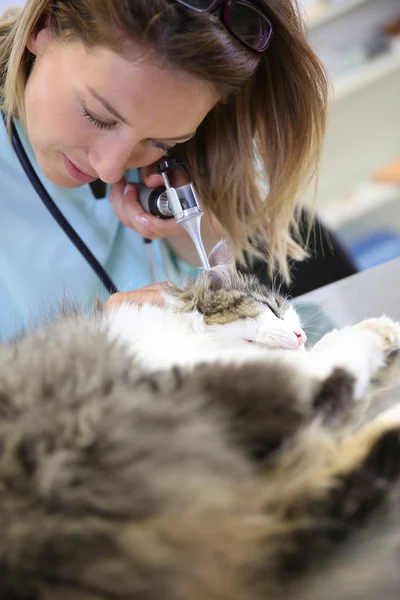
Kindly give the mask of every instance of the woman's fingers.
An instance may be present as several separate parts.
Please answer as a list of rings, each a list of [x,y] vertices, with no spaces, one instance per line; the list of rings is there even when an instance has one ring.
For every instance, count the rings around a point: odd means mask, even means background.
[[[176,223],[174,218],[166,219],[162,219],[144,211],[138,200],[138,191],[133,184],[126,184],[125,180],[122,180],[113,186],[110,196],[110,201],[115,212],[118,218],[123,224],[132,229],[145,238],[152,239],[158,239],[176,235],[184,235],[184,230]]]
[[[119,292],[112,295],[104,305],[104,310],[109,310],[117,307],[122,304],[137,304],[142,305],[146,303],[154,304],[160,306],[164,305],[165,301],[161,291],[161,284],[153,284],[130,292]]]

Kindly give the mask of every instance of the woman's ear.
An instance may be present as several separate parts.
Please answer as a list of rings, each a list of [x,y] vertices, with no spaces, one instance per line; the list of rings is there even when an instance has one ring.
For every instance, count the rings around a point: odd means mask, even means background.
[[[50,40],[50,31],[48,25],[43,26],[45,27],[40,27],[29,37],[27,45],[28,50],[35,56],[39,56],[43,54]]]

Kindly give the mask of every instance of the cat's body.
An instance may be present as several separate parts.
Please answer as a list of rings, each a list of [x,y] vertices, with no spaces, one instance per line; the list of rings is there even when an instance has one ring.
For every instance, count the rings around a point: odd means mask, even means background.
[[[301,352],[305,339],[294,311],[280,304],[253,280],[215,270],[193,287],[167,290],[168,307],[124,307],[89,318],[70,316],[0,348],[0,599],[7,600],[316,600],[334,599],[321,574],[325,568],[330,587],[336,574],[351,564],[364,566],[355,535],[385,505],[400,476],[400,414],[379,420],[358,431],[346,433],[338,425],[351,416],[377,377],[385,379],[398,368],[394,353],[400,346],[400,327],[385,317],[329,334],[309,352]],[[357,592],[372,590],[370,574],[347,584],[343,578],[341,600],[361,599]],[[376,559],[375,587],[379,590],[379,563]],[[369,538],[370,554],[375,547]],[[386,600],[396,597],[388,591]]]

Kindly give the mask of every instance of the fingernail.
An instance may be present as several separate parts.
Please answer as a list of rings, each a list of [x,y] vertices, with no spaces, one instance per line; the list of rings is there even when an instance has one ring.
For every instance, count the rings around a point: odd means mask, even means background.
[[[124,188],[123,193],[124,196],[129,192],[133,190],[133,186],[130,184],[126,184]]]
[[[140,224],[145,226],[148,227],[149,223],[149,219],[145,216],[141,215],[137,215],[139,216],[136,216],[136,221]]]

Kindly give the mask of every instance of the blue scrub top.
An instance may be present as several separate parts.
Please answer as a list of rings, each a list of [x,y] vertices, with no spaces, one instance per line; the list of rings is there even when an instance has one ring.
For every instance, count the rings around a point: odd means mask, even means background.
[[[31,185],[11,145],[2,119],[0,119],[0,339],[7,339],[44,321],[51,316],[66,297],[86,311],[91,310],[96,297],[104,300],[109,296],[98,278],[48,211]],[[142,237],[119,222],[108,200],[108,193],[105,199],[96,199],[89,184],[73,189],[65,189],[53,184],[41,173],[27,137],[20,125],[15,123],[24,147],[33,167],[49,194],[68,221],[106,270],[120,291],[133,290],[152,283],[145,245]],[[197,270],[176,259],[163,241],[152,241],[157,281],[169,280],[179,284],[188,276],[194,277]]]

